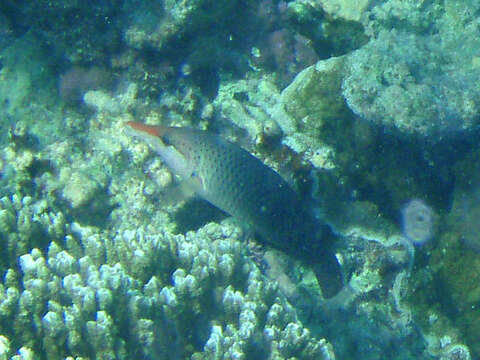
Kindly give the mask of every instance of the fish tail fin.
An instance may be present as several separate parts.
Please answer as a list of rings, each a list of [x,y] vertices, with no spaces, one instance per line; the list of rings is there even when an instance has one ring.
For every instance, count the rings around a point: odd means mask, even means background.
[[[335,254],[331,251],[327,251],[322,254],[320,259],[314,264],[312,264],[312,268],[316,276],[319,285],[325,298],[330,298],[336,295],[343,288],[344,284],[343,277],[340,265]]]
[[[344,286],[344,280],[340,265],[334,251],[334,243],[338,238],[328,225],[322,225],[321,230],[320,240],[321,247],[316,251],[315,260],[311,265],[323,294],[324,298],[330,298],[336,295]]]

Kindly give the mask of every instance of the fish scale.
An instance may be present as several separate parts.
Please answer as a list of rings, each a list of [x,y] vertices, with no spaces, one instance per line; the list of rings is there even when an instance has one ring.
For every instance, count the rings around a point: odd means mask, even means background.
[[[280,175],[241,147],[225,140],[217,135],[204,131],[187,128],[152,126],[129,121],[128,130],[132,135],[145,141],[163,158],[171,170],[182,177],[197,194],[217,207],[240,220],[257,231],[263,240],[272,246],[305,260],[310,264],[318,264],[316,273],[325,296],[336,294],[341,284],[341,277],[339,265],[331,249],[331,238],[327,237],[324,224],[315,221],[305,209],[297,194]]]

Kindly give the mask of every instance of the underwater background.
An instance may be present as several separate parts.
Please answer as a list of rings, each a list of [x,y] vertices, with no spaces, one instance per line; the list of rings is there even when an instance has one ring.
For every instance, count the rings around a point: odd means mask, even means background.
[[[480,358],[480,4],[475,0],[162,0],[149,1],[3,0],[0,9],[0,359],[428,359],[459,360]],[[333,299],[324,299],[312,270],[296,258],[262,243],[239,222],[198,198],[184,196],[180,185],[155,152],[125,134],[124,124],[129,121],[206,129],[239,144],[281,174],[301,196],[307,209],[327,222],[336,233],[335,252],[345,278],[345,289]]]

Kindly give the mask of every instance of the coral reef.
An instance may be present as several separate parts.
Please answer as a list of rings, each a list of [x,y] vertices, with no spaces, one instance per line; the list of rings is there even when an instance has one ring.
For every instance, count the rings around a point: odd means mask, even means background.
[[[42,43],[51,46],[52,54],[63,61],[67,60],[73,63],[84,63],[96,61],[100,63],[105,58],[105,54],[111,52],[119,45],[121,24],[123,18],[118,11],[120,5],[115,1],[93,4],[81,4],[77,1],[55,1],[41,0],[41,1],[21,3],[6,1],[0,6],[0,10],[14,26],[14,31],[18,36],[30,31],[38,36]]]
[[[344,0],[174,1],[111,1],[88,4],[42,0],[34,2],[5,1],[0,4],[0,155],[0,358],[23,359],[43,358],[252,359],[406,359],[478,359],[478,268],[479,169],[478,164],[478,2],[392,0],[348,2]],[[320,294],[314,272],[288,255],[261,246],[239,232],[238,223],[184,195],[175,178],[144,144],[133,143],[122,133],[123,123],[134,120],[154,124],[189,126],[214,131],[244,147],[287,178],[305,200],[305,207],[330,224],[336,236],[335,250],[348,284],[338,297],[326,302]],[[414,198],[425,200],[439,218],[437,231],[413,254],[413,245],[401,235],[402,205]]]
[[[18,257],[35,247],[40,248],[45,248],[48,244],[48,239],[62,240],[65,234],[66,221],[64,215],[60,212],[56,212],[49,209],[48,202],[44,199],[36,200],[28,196],[22,198],[16,194],[10,197],[6,196],[0,199],[0,238],[2,242],[2,255],[0,259],[0,272],[5,273],[10,267],[15,267]]]
[[[479,205],[480,178],[479,174],[478,149],[471,152],[464,160],[458,162],[455,167],[457,177],[451,211],[446,215],[445,220],[446,225],[443,232],[437,238],[439,245],[432,250],[428,265],[432,272],[429,276],[430,284],[418,281],[415,292],[417,296],[425,297],[427,303],[435,302],[432,307],[443,309],[448,316],[448,320],[456,326],[460,334],[452,334],[451,338],[459,338],[462,334],[469,345],[474,359],[480,351],[476,337],[480,330],[479,326],[480,312],[476,305],[480,299],[478,284],[480,280],[478,275],[480,270],[479,251],[480,236],[478,220],[480,210]],[[440,294],[437,288],[439,285],[443,289]]]
[[[343,85],[343,93],[348,104],[352,111],[363,118],[408,136],[419,136],[432,142],[436,142],[447,136],[464,131],[471,131],[477,124],[479,87],[477,82],[473,80],[479,76],[475,49],[479,44],[477,35],[478,27],[473,13],[478,6],[473,4],[455,5],[448,3],[444,5],[443,15],[439,15],[441,6],[439,2],[428,3],[387,1],[371,10],[377,20],[366,24],[374,35],[371,41],[348,57],[348,69]]]
[[[81,100],[83,95],[90,90],[98,90],[101,88],[107,88],[111,81],[111,76],[107,70],[99,67],[83,68],[85,67],[74,66],[61,75],[59,81],[59,95],[65,100],[69,102],[75,102]]]
[[[20,271],[14,266],[8,270],[0,292],[0,323],[16,324],[9,329],[2,326],[3,339],[9,339],[10,355],[21,348],[48,359],[59,359],[67,356],[112,359],[128,359],[132,357],[182,359],[207,359],[290,358],[294,356],[304,359],[329,359],[332,351],[328,342],[315,340],[297,319],[295,311],[279,291],[275,283],[267,282],[253,262],[245,254],[235,228],[211,224],[196,232],[175,236],[168,233],[147,233],[143,230],[116,229],[115,233],[99,232],[90,227],[72,226],[64,241],[48,243],[45,252],[36,248],[19,257]]]
[[[343,84],[343,93],[350,108],[357,114],[368,120],[388,127],[409,135],[417,135],[437,141],[447,134],[473,129],[475,122],[475,114],[479,111],[475,99],[479,97],[477,84],[467,80],[475,77],[478,70],[467,65],[453,72],[447,71],[457,60],[456,58],[446,59],[448,52],[441,48],[435,48],[440,41],[434,41],[428,37],[420,37],[403,32],[393,33],[381,32],[378,37],[349,57],[349,73]],[[421,63],[429,64],[423,69]]]
[[[435,214],[432,209],[425,202],[420,199],[413,199],[406,203],[402,210],[402,229],[404,234],[407,238],[410,241],[414,244],[420,245],[425,243],[431,239],[434,233],[435,221]]]
[[[478,4],[471,2],[459,4],[452,1],[444,4],[440,1],[425,2],[388,0],[375,3],[364,1],[351,4],[341,0],[320,1],[322,10],[335,19],[330,21],[324,19],[322,25],[324,37],[329,38],[328,27],[340,19],[345,22],[337,25],[337,31],[331,35],[335,39],[344,27],[354,28],[351,24],[360,24],[352,38],[367,34],[371,40],[365,45],[360,41],[354,42],[357,50],[346,54],[345,67],[340,74],[342,81],[342,94],[351,110],[365,120],[408,138],[419,137],[434,143],[462,132],[471,132],[477,124],[479,87],[475,80],[479,75],[476,47],[478,49],[477,24],[475,14]],[[288,5],[296,19],[310,18],[320,11],[316,2],[296,1]]]
[[[364,0],[358,1],[353,4],[348,1],[342,0],[322,0],[321,3],[322,8],[329,14],[334,17],[349,20],[356,21],[360,21],[364,15],[368,8],[371,2],[370,0]]]
[[[197,231],[173,236],[170,216],[180,204],[159,206],[155,198],[172,180],[162,180],[164,168],[148,152],[145,146],[132,144],[119,130],[124,121],[131,119],[128,111],[137,104],[135,86],[127,86],[126,91],[114,95],[99,91],[86,92],[86,102],[97,111],[89,123],[88,137],[66,136],[31,153],[24,140],[32,135],[29,128],[17,128],[17,140],[4,148],[14,176],[7,179],[11,182],[19,181],[34,184],[30,189],[17,185],[18,194],[2,198],[0,238],[5,250],[2,254],[2,270],[5,275],[0,292],[0,327],[4,355],[15,359],[80,357],[113,359],[139,357],[156,359],[267,358],[280,359],[287,358],[334,359],[334,352],[327,340],[317,340],[297,317],[296,311],[273,282],[267,280],[248,255],[237,228],[231,225],[210,224]],[[74,120],[65,122],[69,134],[77,127]],[[38,163],[49,163],[44,170],[26,171],[38,167]],[[153,176],[151,181],[145,180],[143,173],[144,167]],[[21,196],[28,191],[32,196]]]
[[[236,1],[228,1],[216,2],[208,0],[200,1],[186,1],[181,3],[174,1],[166,1],[163,5],[146,3],[134,4],[131,9],[133,13],[131,17],[131,22],[126,28],[124,35],[127,44],[135,48],[141,48],[145,46],[151,46],[160,50],[171,38],[180,36],[181,34],[194,32],[204,28],[213,23],[217,23],[219,19],[224,19],[226,14],[229,14],[236,5]]]
[[[0,100],[2,104],[1,111],[4,116],[19,116],[23,115],[29,111],[31,107],[31,96],[35,96],[38,102],[47,100],[38,92],[38,88],[43,87],[48,90],[53,84],[47,56],[47,49],[45,45],[38,41],[37,37],[31,33],[27,35],[10,43],[7,47],[1,50],[0,56],[2,60],[1,72],[2,80],[0,83]]]

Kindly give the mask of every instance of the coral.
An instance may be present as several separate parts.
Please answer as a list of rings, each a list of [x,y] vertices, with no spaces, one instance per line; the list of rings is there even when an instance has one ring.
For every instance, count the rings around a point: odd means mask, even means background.
[[[302,0],[288,1],[287,13],[289,21],[298,33],[311,40],[314,47],[320,59],[324,59],[332,57],[336,57],[347,54],[368,42],[368,38],[365,33],[363,24],[358,21],[363,19],[369,7],[364,0],[353,3],[348,1],[340,0],[324,0],[320,1]]]
[[[83,67],[75,66],[60,75],[58,88],[60,96],[67,102],[75,102],[81,100],[85,92],[89,90],[97,90],[101,88],[106,88],[111,82],[111,76],[106,69],[98,67],[85,68]]]
[[[62,60],[67,59],[73,63],[82,63],[93,62],[100,63],[105,56],[105,52],[112,51],[118,44],[120,37],[118,24],[122,22],[121,16],[115,16],[119,6],[114,2],[105,2],[94,4],[81,4],[74,0],[70,1],[56,1],[42,0],[34,3],[18,3],[9,1],[2,9],[7,17],[15,26],[15,30],[22,34],[26,28],[40,37],[42,43],[47,43],[53,47],[51,55],[55,57],[60,56]]]
[[[402,228],[404,233],[408,240],[415,244],[420,245],[430,240],[434,232],[435,218],[435,214],[432,208],[428,206],[425,202],[419,199],[412,199],[406,203],[402,209]]]
[[[383,359],[387,350],[392,358],[470,358],[478,354],[475,336],[478,332],[478,262],[473,243],[461,241],[462,228],[474,236],[478,180],[465,187],[477,169],[465,172],[478,154],[457,169],[453,208],[446,225],[461,222],[436,245],[428,243],[424,254],[420,250],[412,273],[407,270],[409,254],[395,220],[405,198],[428,198],[443,217],[434,195],[448,198],[450,193],[437,185],[449,177],[449,169],[433,169],[429,164],[437,162],[410,142],[404,144],[381,132],[386,127],[404,135],[443,136],[445,129],[470,128],[477,124],[471,114],[478,111],[477,88],[471,83],[478,73],[476,2],[390,0],[349,4],[343,0],[245,1],[215,1],[114,2],[86,6],[74,1],[41,1],[34,2],[5,2],[0,7],[12,9],[0,26],[0,35],[7,31],[9,48],[2,48],[2,113],[7,115],[1,127],[10,144],[2,146],[0,220],[0,271],[4,275],[0,290],[0,357],[16,359],[53,358],[239,359],[328,358]],[[267,164],[294,177],[309,206],[320,207],[319,216],[329,220],[337,237],[336,252],[349,283],[340,297],[327,303],[319,294],[314,272],[283,253],[257,251],[255,264],[236,228],[227,223],[196,226],[188,209],[200,211],[197,202],[171,196],[175,181],[158,158],[142,144],[133,144],[122,132],[124,122],[143,119],[148,123],[190,126],[213,130],[248,147]],[[90,86],[73,91],[94,111],[57,105],[57,72],[93,64],[113,64],[120,89],[91,90]],[[283,92],[278,89],[279,79],[282,86],[316,55],[327,58],[303,70]],[[422,107],[437,111],[420,124]],[[189,214],[188,224],[182,227],[178,220],[182,211]],[[18,36],[28,27],[27,36],[12,41],[11,31]],[[453,114],[460,122],[441,122]],[[186,228],[195,230],[189,234],[173,234]],[[48,53],[37,45],[47,41]],[[372,42],[363,47],[367,33]],[[449,322],[444,313],[456,314]],[[321,339],[326,334],[334,346]],[[378,97],[368,99],[369,89]],[[420,62],[427,52],[429,62]],[[265,276],[259,270],[268,265]]]
[[[213,2],[208,0],[196,1],[191,0],[180,2],[169,0],[164,2],[163,7],[156,4],[148,4],[136,5],[131,7],[132,15],[129,23],[124,31],[124,37],[128,46],[135,48],[140,49],[146,46],[150,46],[157,49],[161,49],[175,36],[179,36],[187,31],[191,32],[217,21],[218,18],[222,18],[221,14],[225,14],[235,7],[236,1],[227,1]]]
[[[245,80],[223,83],[215,100],[214,105],[219,109],[222,116],[228,119],[235,125],[246,131],[250,139],[257,145],[261,145],[279,139],[282,134],[282,130],[269,113],[269,109],[275,104],[275,95],[279,95],[278,89],[270,81],[266,80],[250,79],[252,80]],[[238,94],[248,94],[249,102],[237,100]]]
[[[102,188],[102,184],[93,179],[86,174],[82,174],[81,172],[76,172],[72,173],[70,169],[64,168],[66,169],[62,169],[61,179],[65,184],[63,191],[63,197],[70,203],[73,208],[78,208],[83,205],[92,200],[96,193]]]
[[[287,86],[297,73],[307,67],[315,63],[319,59],[314,49],[311,41],[299,34],[289,29],[283,28],[269,33],[256,49],[259,52],[255,53],[252,59],[256,66],[261,66],[272,69],[277,73],[277,81],[281,87]]]
[[[289,86],[280,93],[276,85],[271,81],[265,78],[260,79],[256,78],[222,83],[214,103],[220,111],[221,115],[240,128],[244,129],[257,146],[272,144],[280,140],[297,154],[301,154],[306,161],[319,168],[330,169],[335,167],[334,150],[328,145],[318,138],[321,130],[326,124],[333,123],[336,116],[345,109],[342,98],[338,95],[340,86],[338,75],[343,63],[343,58],[334,58],[311,66],[301,72]],[[239,99],[240,94],[246,95],[247,99]],[[319,96],[311,96],[317,92]]]
[[[479,70],[476,50],[478,46],[478,26],[475,14],[480,5],[471,1],[462,3],[435,1],[405,1],[389,0],[378,2],[361,1],[353,5],[341,0],[321,1],[321,8],[336,20],[325,20],[322,27],[325,37],[333,36],[332,42],[338,41],[344,28],[353,28],[355,23],[361,27],[354,36],[368,35],[371,39],[367,44],[357,41],[357,50],[346,54],[346,67],[342,74],[342,93],[350,109],[358,116],[399,135],[426,138],[433,143],[456,134],[473,130],[478,122],[479,104],[477,100],[480,92],[476,79],[479,75]],[[295,1],[288,5],[293,9],[303,9],[304,14],[296,17],[311,17],[319,9],[305,1]],[[330,28],[338,30],[330,35]]]
[[[392,29],[392,28],[418,32],[419,34],[426,33],[432,30],[432,26],[436,26],[441,20],[442,15],[444,15],[444,9],[450,7],[452,3],[443,4],[439,1],[419,1],[409,0],[405,1],[387,0],[379,3],[363,12],[361,20],[365,27],[365,31],[371,36],[376,36],[383,29]]]
[[[251,48],[251,53],[250,64],[257,70],[264,69],[275,72],[275,81],[282,89],[290,82],[297,73],[306,67],[315,63],[318,59],[315,44],[310,34],[304,34],[295,29],[291,22],[288,20],[289,14],[289,3],[282,1],[263,0],[258,3],[258,7],[253,11],[251,21],[256,21],[255,25],[261,35],[253,38],[254,47]]]
[[[178,2],[166,1],[163,5],[146,3],[133,8],[123,36],[127,46],[140,57],[144,57],[145,50],[154,49],[162,54],[162,61],[166,60],[178,69],[181,76],[199,85],[206,94],[214,94],[218,86],[219,75],[223,73],[244,74],[252,68],[262,71],[275,71],[276,81],[283,87],[292,79],[299,70],[314,63],[318,58],[314,45],[308,36],[295,31],[287,20],[286,12],[287,2],[266,0],[258,2],[219,1],[215,2],[203,0]],[[202,31],[215,25],[216,31]],[[158,67],[148,71],[153,74],[158,73]],[[235,16],[236,22],[228,21]]]
[[[344,57],[339,57],[321,61],[307,68],[298,74],[290,85],[282,92],[281,101],[287,113],[295,119],[297,129],[302,127],[305,133],[316,136],[323,125],[327,122],[335,121],[345,111],[344,102],[339,93],[341,88],[342,76],[344,68]]]
[[[368,0],[363,0],[352,3],[348,1],[342,0],[322,0],[321,5],[324,10],[335,18],[341,18],[346,20],[359,21],[361,20],[369,6],[371,6],[372,1]]]
[[[372,9],[372,14],[378,15],[381,20],[367,24],[373,27],[373,38],[369,43],[348,56],[348,68],[343,84],[343,95],[353,112],[367,120],[407,136],[419,136],[436,142],[447,136],[472,129],[476,126],[480,108],[477,100],[480,94],[480,88],[475,80],[479,75],[479,68],[476,64],[476,54],[474,49],[478,48],[477,29],[471,6],[465,4],[454,10],[448,4],[444,5],[444,15],[438,17],[439,9],[426,14],[420,2],[402,2],[398,4],[392,0]],[[433,7],[438,8],[443,6],[434,2]],[[458,10],[463,16],[453,15]],[[467,23],[467,26],[459,28],[461,23]]]
[[[44,248],[48,243],[50,239],[61,240],[65,234],[66,221],[64,215],[60,212],[52,211],[49,207],[48,202],[44,199],[36,200],[29,196],[21,197],[17,195],[9,197],[4,197],[0,199],[0,239],[2,243],[2,255],[0,258],[0,270],[2,273],[10,267],[15,266],[18,257],[34,247]]]
[[[185,236],[166,233],[147,234],[142,230],[119,229],[116,234],[96,233],[94,229],[82,228],[75,230],[81,247],[67,244],[63,250],[60,243],[50,242],[47,253],[35,248],[18,258],[21,272],[11,268],[0,290],[0,319],[2,324],[9,322],[16,325],[10,328],[2,327],[4,352],[13,354],[17,348],[28,349],[33,355],[56,359],[72,356],[94,357],[106,359],[125,359],[136,357],[151,359],[213,359],[283,358],[328,359],[333,355],[330,345],[324,340],[316,341],[296,318],[295,310],[280,293],[276,284],[266,281],[252,261],[245,256],[238,238],[239,233],[228,227],[210,224],[195,233],[191,232]]]
[[[33,99],[41,98],[41,93],[37,90],[43,87],[43,91],[48,92],[52,84],[51,72],[49,66],[48,52],[43,45],[34,34],[30,33],[21,38],[17,38],[10,45],[1,51],[0,56],[2,59],[0,90],[0,100],[2,104],[1,112],[6,116],[16,116],[27,113],[30,107]]]
[[[136,84],[130,83],[123,93],[116,95],[118,96],[113,97],[109,94],[103,91],[99,90],[91,90],[87,92],[83,95],[83,100],[86,105],[95,109],[96,111],[109,113],[112,114],[117,114],[126,112],[133,104],[137,96],[138,90]]]

